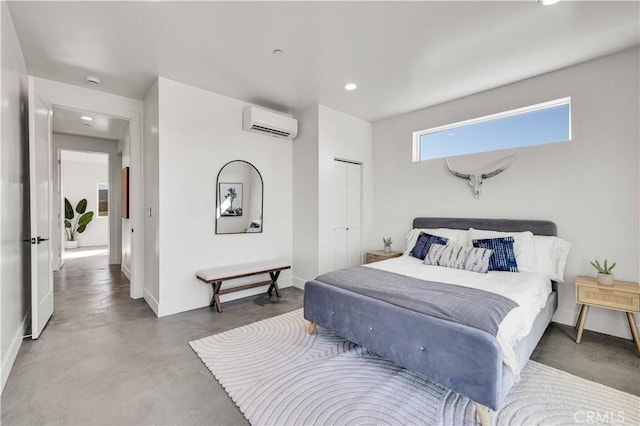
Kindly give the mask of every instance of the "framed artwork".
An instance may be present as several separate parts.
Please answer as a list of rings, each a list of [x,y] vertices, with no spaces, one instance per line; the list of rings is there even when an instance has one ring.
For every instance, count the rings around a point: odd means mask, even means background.
[[[224,217],[234,216],[235,217],[242,216],[243,210],[243,183],[220,183],[219,185],[219,190],[220,214]]]
[[[121,177],[122,175],[122,189],[121,193],[122,201],[121,199],[122,211],[122,218],[130,218],[129,211],[129,166],[122,169]]]

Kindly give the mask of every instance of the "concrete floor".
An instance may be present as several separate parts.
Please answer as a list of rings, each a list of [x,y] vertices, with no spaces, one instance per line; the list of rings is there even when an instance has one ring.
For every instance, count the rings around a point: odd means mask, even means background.
[[[205,308],[157,319],[143,300],[130,300],[129,283],[116,266],[109,266],[107,256],[69,259],[63,270],[55,276],[55,313],[38,341],[25,339],[2,396],[1,420],[4,425],[31,424],[222,424],[227,425],[248,424],[241,413],[188,345],[190,341],[302,307],[302,291],[294,288],[283,289],[281,300],[263,295],[224,304],[224,313]],[[551,324],[534,353],[534,360],[640,396],[640,358],[635,354],[632,342],[586,331],[580,345],[574,344],[575,330],[571,327]]]

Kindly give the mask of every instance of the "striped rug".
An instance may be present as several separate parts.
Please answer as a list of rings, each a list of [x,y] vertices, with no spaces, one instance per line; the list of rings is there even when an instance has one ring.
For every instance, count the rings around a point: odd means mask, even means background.
[[[307,333],[301,309],[292,312],[191,342],[191,346],[220,383],[250,423],[254,425],[344,425],[398,424],[415,425],[452,425],[475,424],[474,407],[468,399],[407,371],[380,357],[321,328],[311,337]],[[640,425],[640,398],[569,374],[530,360],[522,373],[522,380],[512,388],[501,411],[492,415],[495,425],[625,424]]]

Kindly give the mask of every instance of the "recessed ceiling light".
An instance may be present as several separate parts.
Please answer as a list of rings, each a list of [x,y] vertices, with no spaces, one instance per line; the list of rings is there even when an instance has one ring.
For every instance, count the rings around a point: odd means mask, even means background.
[[[90,83],[94,85],[100,85],[100,80],[98,77],[92,76],[86,76],[85,79],[88,83]]]
[[[540,0],[538,1],[542,3],[542,5],[547,6],[555,4],[559,2],[561,0]]]
[[[346,85],[345,83],[344,89],[348,91],[352,91],[356,89],[357,87],[358,86],[354,83],[347,83]]]
[[[274,51],[272,52],[274,56],[279,56],[285,53],[284,52],[282,49],[274,49],[276,50],[272,50]]]
[[[82,116],[80,117],[82,120],[89,121],[93,121],[94,119],[92,117],[88,116]]]

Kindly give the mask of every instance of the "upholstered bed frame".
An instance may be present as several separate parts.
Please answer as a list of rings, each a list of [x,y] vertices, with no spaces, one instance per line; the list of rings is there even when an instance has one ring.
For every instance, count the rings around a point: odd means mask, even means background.
[[[484,425],[490,423],[489,410],[499,410],[505,397],[515,382],[515,378],[509,369],[503,365],[502,353],[494,336],[480,330],[411,311],[391,304],[312,280],[306,283],[304,299],[304,318],[310,322],[309,333],[315,332],[316,325],[323,327],[447,388],[451,389],[471,399],[475,404],[478,421]],[[448,218],[416,218],[413,222],[413,228],[487,229],[501,231],[531,231],[536,235],[557,236],[556,224],[548,221]],[[538,314],[531,332],[515,346],[519,366],[524,366],[547,327],[557,307],[557,292],[553,291],[548,298],[545,308]]]

